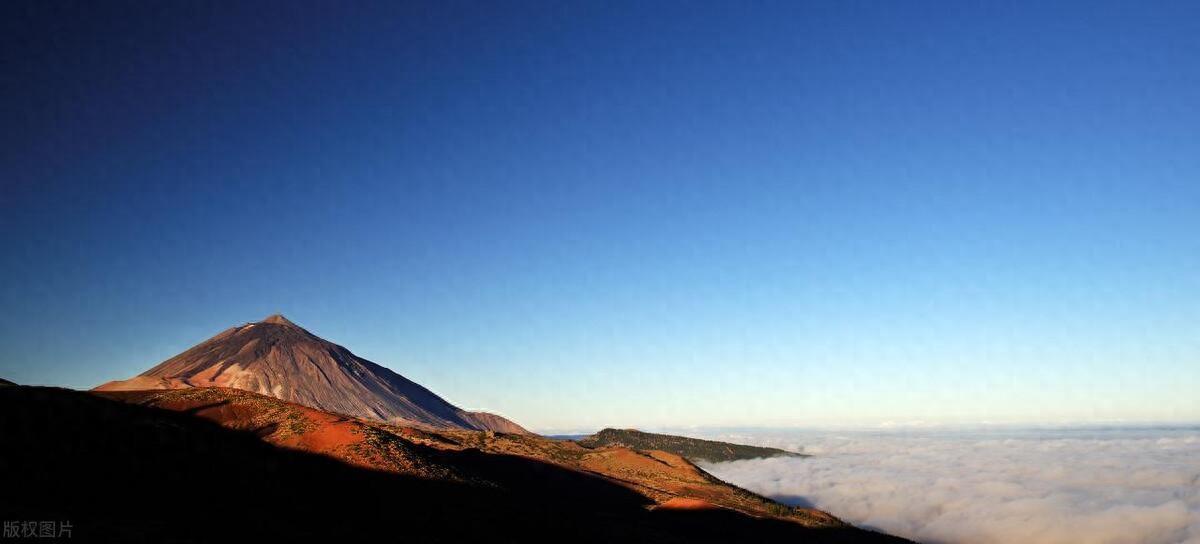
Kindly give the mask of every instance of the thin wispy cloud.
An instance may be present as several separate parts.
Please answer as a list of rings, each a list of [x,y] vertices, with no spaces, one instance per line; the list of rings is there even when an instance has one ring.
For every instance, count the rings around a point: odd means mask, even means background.
[[[1161,429],[1157,430],[917,433],[864,433],[736,436],[744,442],[799,448],[815,456],[807,459],[778,458],[705,465],[706,469],[725,480],[769,496],[830,511],[844,520],[928,543],[1127,544],[1200,544],[1200,429]]]

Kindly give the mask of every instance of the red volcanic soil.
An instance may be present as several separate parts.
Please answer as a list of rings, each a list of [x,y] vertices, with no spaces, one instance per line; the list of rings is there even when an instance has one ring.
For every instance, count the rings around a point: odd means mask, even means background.
[[[656,507],[658,509],[689,510],[704,510],[718,508],[712,504],[702,500],[682,497],[676,497],[667,500]]]
[[[282,447],[327,455],[354,465],[423,477],[473,481],[484,479],[470,468],[449,460],[448,454],[476,451],[489,454],[513,455],[552,464],[568,470],[599,476],[619,486],[632,490],[649,502],[672,509],[692,501],[760,517],[775,517],[810,527],[841,527],[845,524],[821,510],[789,508],[720,481],[681,456],[657,450],[639,451],[619,446],[589,449],[572,442],[557,441],[529,435],[425,428],[384,424],[331,414],[257,394],[229,388],[200,388],[183,390],[128,392],[101,392],[97,394],[130,403],[188,413],[232,429],[250,431],[266,442]]]
[[[73,539],[134,542],[224,542],[248,539],[271,541],[302,540],[448,542],[525,542],[552,539],[576,542],[905,542],[851,527],[820,511],[787,508],[717,480],[680,457],[662,452],[640,452],[618,447],[589,450],[576,444],[520,434],[400,426],[336,415],[241,390],[220,388],[93,393],[17,386],[0,388],[0,477],[14,493],[0,494],[0,512],[14,519],[73,520]]]
[[[95,394],[124,402],[189,414],[230,429],[250,432],[265,442],[281,447],[329,456],[356,466],[433,477],[453,477],[445,468],[416,448],[408,447],[410,440],[378,438],[385,435],[380,429],[393,427],[377,423],[325,412],[245,391],[227,388],[193,388],[184,390],[117,392],[99,392]]]

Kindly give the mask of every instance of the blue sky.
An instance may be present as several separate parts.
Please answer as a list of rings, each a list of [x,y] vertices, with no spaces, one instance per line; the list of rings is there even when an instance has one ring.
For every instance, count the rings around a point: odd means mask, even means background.
[[[22,383],[85,387],[137,373],[225,328],[277,312],[468,407],[495,410],[538,430],[630,426],[867,424],[884,421],[1200,421],[1200,62],[1200,12],[1195,3],[882,3],[872,2],[691,3],[363,4],[350,11],[331,5],[52,5],[5,5],[0,237],[4,243],[0,323],[0,375]]]

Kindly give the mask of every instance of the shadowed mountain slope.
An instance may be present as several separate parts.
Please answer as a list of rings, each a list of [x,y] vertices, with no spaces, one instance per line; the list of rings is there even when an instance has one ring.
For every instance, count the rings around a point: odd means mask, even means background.
[[[622,446],[637,450],[660,450],[676,454],[693,461],[720,462],[747,459],[782,456],[805,457],[805,455],[780,449],[736,444],[671,435],[649,433],[631,429],[618,429],[606,428],[596,434],[577,440],[580,445],[590,448],[596,448],[610,446]]]
[[[848,526],[831,517],[758,516],[679,494],[660,502],[636,486],[663,487],[674,477],[684,483],[678,490],[695,495],[698,482],[678,457],[641,455],[619,448],[599,452],[534,436],[459,430],[423,430],[337,416],[244,391],[216,388],[88,394],[58,388],[0,387],[0,434],[7,444],[0,452],[0,476],[14,493],[0,494],[0,510],[8,519],[71,520],[73,541],[171,542],[227,542],[232,540],[303,541],[527,542],[551,539],[578,542],[760,542],[837,543],[905,541]],[[575,469],[566,463],[603,452],[613,471]],[[621,464],[625,455],[634,455],[634,464]]]
[[[523,433],[527,432],[518,425],[498,415],[462,410],[420,385],[384,367],[356,356],[346,348],[320,338],[279,315],[273,315],[261,321],[228,329],[131,379],[106,383],[95,389],[102,391],[169,389],[218,386],[251,391],[326,411],[363,418],[443,428],[458,428]]]

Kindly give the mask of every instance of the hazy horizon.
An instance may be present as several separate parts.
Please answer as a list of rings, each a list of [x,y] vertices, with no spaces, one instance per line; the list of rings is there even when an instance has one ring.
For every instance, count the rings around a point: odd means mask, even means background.
[[[760,431],[783,430],[816,430],[820,431],[855,430],[987,429],[1018,428],[1084,428],[1109,425],[1118,427],[1177,426],[1200,425],[1200,416],[1164,417],[1102,417],[1083,415],[1056,417],[1006,417],[1000,416],[962,417],[901,418],[886,415],[839,418],[823,412],[765,417],[752,419],[731,410],[724,418],[698,422],[663,421],[639,416],[628,418],[595,419],[594,423],[571,421],[551,425],[538,424],[539,417],[525,417],[529,429],[548,434],[586,434],[606,427],[633,428],[656,432],[678,432],[740,429]],[[498,403],[487,405],[454,397],[446,392],[462,382],[451,370],[443,368],[437,377],[421,380],[407,369],[367,355],[351,346],[347,346],[357,354],[385,366],[420,383],[445,396],[449,400],[466,408],[492,410],[519,420],[519,416],[499,408],[506,403],[496,391],[489,393]],[[112,379],[121,379],[133,376],[221,331],[225,327],[176,348],[165,347],[166,352],[156,360],[125,366],[127,374],[111,375],[93,383],[20,382],[29,385],[47,385],[89,389]],[[546,407],[532,406],[535,412]],[[243,324],[231,322],[230,326]]]

